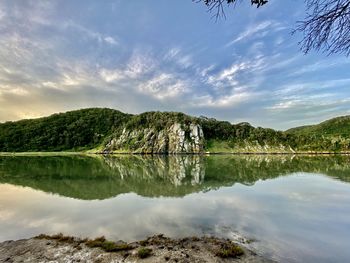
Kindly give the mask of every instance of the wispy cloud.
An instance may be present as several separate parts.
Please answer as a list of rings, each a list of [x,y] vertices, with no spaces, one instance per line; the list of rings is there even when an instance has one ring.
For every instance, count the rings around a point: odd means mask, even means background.
[[[253,91],[240,90],[236,90],[231,92],[231,94],[220,96],[215,98],[215,97],[208,95],[196,98],[194,101],[193,106],[196,107],[201,107],[218,108],[216,109],[223,108],[231,109],[237,107],[238,107],[247,102],[257,99],[259,95],[258,93]]]
[[[349,60],[345,58],[341,58],[333,61],[329,61],[329,59],[319,61],[315,63],[304,65],[293,71],[290,75],[293,76],[302,75],[302,74],[319,72],[320,71],[326,71],[333,68],[341,67],[346,66],[350,66],[350,64]]]
[[[62,24],[57,25],[60,27],[64,30],[71,29],[75,31],[79,32],[89,37],[90,38],[95,40],[100,43],[104,43],[112,45],[117,45],[118,41],[113,37],[109,35],[106,35],[96,31],[70,20],[66,22],[61,25]]]
[[[5,12],[1,6],[0,7],[0,21],[5,18],[6,13]]]
[[[106,36],[105,38],[104,36],[104,41],[109,44],[113,45],[117,45],[118,43],[116,39],[115,39],[111,36]]]
[[[124,63],[113,69],[101,68],[99,70],[99,74],[105,82],[116,82],[132,80],[145,80],[145,78],[150,77],[146,75],[152,75],[157,70],[158,66],[158,61],[149,54],[139,51],[134,51],[130,58]]]
[[[193,65],[193,61],[192,56],[187,54],[183,54],[184,52],[178,47],[170,49],[163,57],[164,60],[174,62],[182,68],[184,69],[188,68]]]
[[[262,22],[251,25],[248,27],[234,39],[225,45],[225,47],[229,47],[240,41],[244,41],[252,37],[252,36],[263,37],[272,32],[274,32],[282,30],[286,28],[286,27],[281,25],[281,23],[271,20],[267,20]]]
[[[187,81],[179,79],[171,74],[162,73],[149,80],[144,83],[140,84],[138,88],[140,92],[150,95],[158,99],[162,100],[166,98],[173,98],[178,97],[187,92],[188,92],[189,84]]]

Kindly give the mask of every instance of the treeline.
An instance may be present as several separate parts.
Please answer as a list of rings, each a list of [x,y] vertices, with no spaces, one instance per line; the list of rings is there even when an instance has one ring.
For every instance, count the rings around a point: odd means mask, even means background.
[[[132,116],[124,126],[125,128],[130,130],[144,128],[152,128],[158,131],[170,126],[175,123],[185,124],[192,123],[198,123],[198,118],[192,117],[180,112],[165,112],[154,111],[150,112],[147,112]]]
[[[350,117],[345,116],[329,120],[318,125],[301,127],[292,129],[285,132],[281,131],[277,131],[272,129],[259,127],[255,128],[248,123],[232,124],[225,121],[219,121],[215,119],[210,119],[203,117],[200,120],[200,124],[202,125],[206,140],[225,141],[230,148],[243,147],[248,143],[264,146],[282,146],[289,147],[296,151],[328,151],[333,152],[346,151],[350,151]]]
[[[129,130],[148,128],[152,128],[159,131],[176,123],[186,124],[195,123],[202,126],[206,142],[218,141],[230,148],[243,147],[248,143],[263,146],[282,146],[290,148],[296,151],[350,151],[350,117],[348,116],[332,119],[317,125],[294,128],[284,132],[260,127],[256,128],[247,123],[232,124],[226,121],[219,121],[213,118],[199,117],[193,117],[177,112],[148,112],[136,115],[126,114],[116,110],[101,108],[92,108],[51,115],[43,118],[13,122],[0,123],[0,152],[52,151],[59,151],[91,149],[102,145],[112,136],[116,136],[125,128]]]
[[[51,115],[48,117],[27,120],[23,120],[15,122],[7,122],[0,125],[0,151],[5,152],[45,151],[53,151],[78,150],[92,148],[102,143],[103,139],[110,134],[115,127],[119,127],[127,119],[132,115],[125,114],[119,111],[108,109],[92,108]]]

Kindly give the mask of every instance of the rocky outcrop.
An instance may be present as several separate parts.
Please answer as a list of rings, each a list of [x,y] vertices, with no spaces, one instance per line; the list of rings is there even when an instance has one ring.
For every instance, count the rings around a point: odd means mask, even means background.
[[[92,240],[76,238],[60,234],[55,236],[41,235],[35,238],[25,239],[14,241],[7,241],[0,243],[0,262],[9,262],[13,263],[28,262],[55,262],[59,263],[74,262],[91,262],[110,263],[114,262],[135,263],[145,263],[177,262],[188,263],[207,263],[211,262],[222,263],[234,262],[251,263],[267,263],[272,261],[261,257],[247,247],[249,246],[249,241],[244,239],[237,241],[215,237],[192,237],[173,239],[160,235],[153,236],[141,241],[136,241],[131,243],[127,243],[122,241],[115,242],[109,241],[102,237]]]
[[[204,146],[204,136],[202,128],[200,125],[194,123],[186,124],[175,123],[170,126],[160,130],[157,130],[153,128],[146,128],[134,130],[128,130],[125,127],[119,135],[113,137],[105,146],[104,152],[122,152],[143,153],[147,154],[158,153],[168,154],[179,153],[199,153],[203,152]]]

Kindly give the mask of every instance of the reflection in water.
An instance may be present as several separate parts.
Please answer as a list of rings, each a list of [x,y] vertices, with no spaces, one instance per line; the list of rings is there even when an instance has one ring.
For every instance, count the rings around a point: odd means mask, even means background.
[[[223,155],[206,157],[194,156],[146,156],[90,157],[76,156],[54,157],[0,157],[0,240],[24,238],[42,233],[53,233],[62,232],[66,234],[91,237],[104,235],[112,239],[136,240],[159,232],[171,236],[181,236],[211,234],[233,238],[237,233],[260,240],[250,245],[263,253],[283,262],[345,262],[350,256],[350,252],[347,247],[350,242],[350,165],[348,156],[325,157],[321,156],[237,156]]]
[[[271,156],[256,155],[246,156],[224,156],[206,157],[195,155],[179,156],[141,156],[95,157],[70,156],[60,157],[41,156],[31,157],[0,157],[0,183],[7,183],[15,185],[27,186],[35,189],[68,197],[86,200],[103,199],[111,198],[120,194],[132,192],[145,197],[157,197],[161,196],[176,197],[182,197],[188,194],[201,191],[205,192],[225,186],[231,186],[237,183],[248,185],[254,185],[256,181],[270,179],[297,172],[303,172],[324,174],[350,183],[350,164],[348,156],[329,157]]]

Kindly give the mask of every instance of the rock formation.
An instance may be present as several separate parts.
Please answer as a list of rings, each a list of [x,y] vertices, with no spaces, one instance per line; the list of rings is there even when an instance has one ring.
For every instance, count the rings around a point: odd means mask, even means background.
[[[204,146],[204,136],[202,128],[200,125],[194,123],[186,124],[175,123],[170,126],[160,130],[156,130],[155,128],[145,128],[134,130],[123,129],[121,133],[114,135],[112,139],[105,146],[104,152],[126,152],[150,154],[155,153],[171,154],[178,153],[199,153],[203,152]]]

